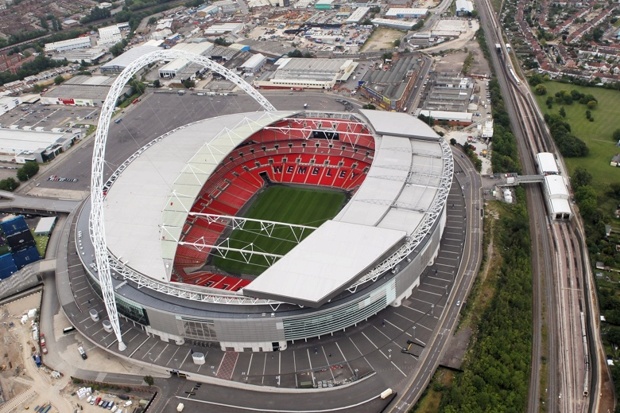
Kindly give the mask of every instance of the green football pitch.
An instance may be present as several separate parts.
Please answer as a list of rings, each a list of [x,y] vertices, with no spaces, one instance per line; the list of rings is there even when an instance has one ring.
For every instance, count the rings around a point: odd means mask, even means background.
[[[267,188],[260,193],[243,216],[247,218],[317,227],[338,213],[346,201],[346,194],[340,191],[302,188],[276,185]],[[283,255],[290,251],[297,243],[295,240],[296,236],[301,239],[307,237],[313,230],[293,228],[294,234],[290,228],[280,225],[274,226],[270,235],[261,230],[261,224],[254,222],[246,222],[244,229],[234,229],[229,238],[229,247],[248,250],[250,243],[254,251]],[[213,264],[224,271],[234,274],[260,275],[268,266],[264,256],[243,254],[239,252],[228,251],[225,258],[217,255],[213,255]],[[245,260],[244,255],[249,261]]]

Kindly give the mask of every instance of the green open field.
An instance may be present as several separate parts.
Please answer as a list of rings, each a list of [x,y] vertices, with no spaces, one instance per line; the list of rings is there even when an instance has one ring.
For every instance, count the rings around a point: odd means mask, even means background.
[[[301,188],[276,185],[267,188],[257,198],[244,216],[249,218],[317,227],[337,214],[343,206],[346,200],[346,194],[339,191]],[[295,236],[288,227],[278,226],[274,228],[271,236],[261,231],[260,223],[247,222],[243,230],[237,229],[232,232],[229,246],[233,248],[247,248],[251,243],[255,251],[260,251],[284,255],[296,245]],[[241,254],[236,252],[228,252],[226,259],[214,255],[213,264],[223,270],[233,274],[259,275],[266,269],[267,265],[263,256],[254,256],[247,264]],[[312,232],[308,230],[294,229],[302,240]]]
[[[568,92],[574,89],[582,93],[594,95],[598,101],[598,107],[591,111],[594,121],[590,122],[585,115],[587,107],[576,102],[571,105],[564,105],[567,120],[571,126],[573,134],[586,142],[589,149],[589,156],[584,158],[565,158],[565,162],[571,174],[578,167],[585,167],[593,176],[593,184],[599,192],[604,191],[611,182],[618,182],[620,178],[620,168],[614,168],[609,165],[613,154],[620,153],[620,149],[611,138],[614,131],[620,127],[620,91],[611,90],[592,87],[584,87],[550,81],[543,83],[547,89],[547,96],[536,96],[537,101],[543,113],[558,113],[562,105],[554,103],[552,109],[548,109],[545,103],[548,96],[554,96],[557,91],[564,90]]]

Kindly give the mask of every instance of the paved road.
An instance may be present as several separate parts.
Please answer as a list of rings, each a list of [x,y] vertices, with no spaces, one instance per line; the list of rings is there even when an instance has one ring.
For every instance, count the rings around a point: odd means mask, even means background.
[[[482,205],[480,176],[474,169],[472,163],[459,152],[455,153],[456,162],[455,169],[457,180],[456,185],[460,185],[460,189],[465,192],[462,201],[466,210],[457,218],[461,222],[466,222],[466,236],[462,259],[459,263],[458,275],[446,307],[447,313],[442,314],[441,319],[432,336],[430,341],[420,356],[420,366],[410,377],[405,391],[398,396],[396,400],[390,407],[390,412],[406,412],[415,404],[430,381],[437,367],[448,342],[452,335],[459,319],[460,305],[465,302],[480,266],[482,234],[482,219],[481,209]],[[456,236],[450,233],[452,223],[449,215],[446,227],[446,236]],[[449,210],[456,205],[448,200]]]

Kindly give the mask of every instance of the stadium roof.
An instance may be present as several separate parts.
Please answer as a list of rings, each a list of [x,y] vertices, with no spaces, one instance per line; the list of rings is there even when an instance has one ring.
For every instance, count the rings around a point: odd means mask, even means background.
[[[446,176],[447,165],[451,162],[438,137],[429,126],[408,114],[374,111],[361,111],[375,133],[375,155],[366,179],[354,196],[334,219],[322,225],[243,290],[244,295],[308,306],[318,307],[364,277],[403,244],[424,236],[437,218],[429,218],[429,210],[436,210],[440,192],[448,189],[451,176]],[[234,148],[259,129],[297,113],[279,111],[270,113],[259,112],[230,115],[204,120],[172,131],[126,166],[108,193],[105,205],[106,236],[111,253],[134,270],[160,281],[169,281],[178,241],[189,211],[209,176]]]
[[[206,119],[180,128],[165,134],[164,138],[130,163],[116,180],[105,198],[105,223],[107,244],[111,253],[134,270],[160,281],[169,281],[172,263],[183,224],[198,193],[210,174],[232,149],[257,130],[282,118],[293,114],[293,112],[252,112]]]
[[[385,252],[392,250],[405,236],[406,232],[355,224],[333,221],[327,221],[244,289],[244,294],[263,298],[274,299],[312,307],[318,307],[350,285],[377,260],[377,251]]]

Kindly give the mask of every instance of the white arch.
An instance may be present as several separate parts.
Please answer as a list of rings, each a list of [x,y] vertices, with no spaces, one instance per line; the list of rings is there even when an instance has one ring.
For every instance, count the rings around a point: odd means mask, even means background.
[[[139,70],[148,65],[159,61],[180,58],[184,58],[192,62],[197,63],[223,76],[243,90],[253,98],[267,111],[276,111],[272,104],[250,85],[233,72],[214,62],[205,57],[178,50],[159,50],[147,54],[134,61],[124,69],[112,85],[102,107],[95,139],[92,162],[91,181],[91,209],[89,225],[91,239],[93,243],[101,290],[108,316],[117,340],[119,350],[123,351],[127,348],[122,339],[111,275],[107,244],[105,237],[104,216],[103,206],[104,202],[104,175],[105,149],[110,122],[115,109],[116,103],[125,85]]]

